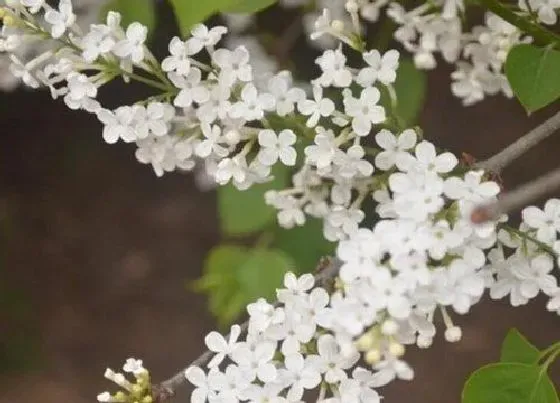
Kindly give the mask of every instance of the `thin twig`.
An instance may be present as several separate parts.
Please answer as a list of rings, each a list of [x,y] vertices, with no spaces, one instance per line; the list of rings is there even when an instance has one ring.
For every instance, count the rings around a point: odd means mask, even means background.
[[[499,174],[505,167],[552,134],[560,128],[560,111],[553,116],[510,145],[500,152],[485,161],[475,164],[475,168],[479,168]]]
[[[187,382],[185,375],[185,370],[191,367],[196,366],[200,367],[206,365],[211,359],[214,353],[208,350],[191,363],[185,368],[170,378],[153,387],[153,399],[155,403],[161,403],[166,401],[173,397],[178,388]],[[315,285],[325,287],[331,279],[333,279],[338,274],[340,267],[340,263],[338,260],[329,258],[322,258],[319,262],[315,270]],[[242,334],[248,330],[249,320],[240,325]],[[228,339],[229,335],[224,338]],[[277,302],[276,306],[280,305]]]
[[[483,223],[489,221],[498,219],[503,214],[518,210],[519,208],[523,207],[560,187],[560,167],[546,174],[527,184],[521,186],[512,191],[505,194],[496,202],[479,206],[472,211],[471,220],[475,223]]]

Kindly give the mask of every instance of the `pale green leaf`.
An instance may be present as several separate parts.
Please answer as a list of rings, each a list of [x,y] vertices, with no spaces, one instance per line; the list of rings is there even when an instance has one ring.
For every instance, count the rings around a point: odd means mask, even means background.
[[[278,0],[233,0],[230,5],[220,10],[221,12],[232,13],[249,14],[258,12],[274,4]]]
[[[243,293],[250,301],[263,297],[274,301],[276,289],[282,286],[284,275],[287,271],[293,271],[294,265],[293,261],[284,251],[269,249],[255,249],[250,254],[249,258],[243,263],[239,269],[238,280]]]
[[[243,191],[238,190],[232,185],[223,186],[218,189],[218,208],[220,220],[220,225],[222,232],[226,235],[245,235],[253,233],[263,229],[274,222],[276,218],[276,210],[272,207],[265,204],[264,194],[267,190],[284,188],[287,184],[289,171],[285,166],[278,164],[273,170],[274,180],[263,184],[255,185],[248,189]]]
[[[548,105],[560,97],[560,52],[551,48],[541,48],[528,44],[522,44],[514,47],[509,52],[505,66],[505,71],[510,84],[513,91],[522,104],[528,112],[532,112]]]
[[[559,403],[558,397],[554,386],[545,371],[541,371],[540,366],[518,363],[495,363],[481,368],[472,374],[464,386],[462,397],[462,403]]]
[[[134,22],[138,22],[146,26],[149,32],[153,32],[155,25],[156,18],[155,13],[155,6],[153,0],[110,0],[102,9],[101,21],[105,21],[107,13],[110,11],[115,11],[120,13],[122,17],[122,25],[125,27]]]
[[[321,257],[332,255],[334,251],[335,244],[326,240],[323,235],[323,228],[322,221],[314,218],[308,218],[304,226],[291,229],[278,228],[275,236],[274,245],[288,254],[294,259],[297,273],[304,273],[313,271],[317,263]]]
[[[389,116],[393,115],[397,115],[402,122],[407,128],[415,125],[423,106],[425,98],[427,86],[427,77],[425,72],[417,69],[411,59],[401,59],[399,65],[396,82],[393,84],[397,98],[397,103],[396,110],[393,110],[388,92],[381,84],[380,87],[382,97],[380,102],[387,110]]]
[[[516,329],[510,329],[502,345],[500,360],[502,362],[513,362],[529,364],[534,364],[537,362],[540,351],[532,344]]]

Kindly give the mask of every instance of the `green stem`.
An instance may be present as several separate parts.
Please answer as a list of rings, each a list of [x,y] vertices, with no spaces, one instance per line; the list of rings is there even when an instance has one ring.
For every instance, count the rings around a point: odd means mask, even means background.
[[[554,258],[558,257],[556,253],[553,248],[546,244],[540,241],[534,237],[527,233],[509,226],[505,225],[500,225],[498,227],[503,229],[511,234],[512,233],[521,238],[525,240],[533,243],[539,247],[540,249],[549,254]]]
[[[560,47],[560,36],[538,24],[532,22],[523,16],[516,13],[502,4],[497,0],[475,0],[482,6],[518,28],[524,32],[532,36],[536,42],[542,45],[554,44],[556,47]]]
[[[545,362],[546,365],[550,365],[550,364],[556,357],[556,355],[560,353],[560,341],[559,341],[546,348],[545,350],[541,351],[536,361],[536,365],[537,364],[550,354],[552,354]],[[552,361],[551,359],[552,356]]]

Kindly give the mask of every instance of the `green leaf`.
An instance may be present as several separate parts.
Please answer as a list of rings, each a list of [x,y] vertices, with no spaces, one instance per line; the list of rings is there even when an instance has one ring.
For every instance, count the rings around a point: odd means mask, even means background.
[[[242,310],[246,299],[239,291],[239,284],[237,278],[237,272],[239,268],[247,259],[249,252],[247,248],[235,246],[221,245],[212,249],[207,258],[204,267],[202,277],[194,282],[192,286],[196,291],[208,293],[209,297],[209,308],[211,313],[217,318],[220,325],[224,326],[232,322],[239,314]]]
[[[102,9],[102,21],[105,21],[107,13],[110,11],[115,11],[120,13],[122,17],[122,25],[126,27],[128,25],[133,22],[138,22],[146,26],[149,32],[152,33],[155,26],[156,17],[155,19],[155,2],[152,0],[110,0]]]
[[[246,14],[255,13],[260,11],[274,4],[278,0],[233,0],[231,5],[220,10],[221,12]]]
[[[560,52],[551,48],[541,48],[528,44],[523,44],[515,46],[511,49],[506,60],[505,69],[506,74],[513,91],[522,104],[528,112],[533,112],[551,103],[560,97],[560,79],[558,79],[560,70]]]
[[[411,59],[401,59],[399,65],[396,82],[393,84],[398,99],[396,110],[391,113],[398,115],[407,128],[415,125],[423,106],[427,87],[427,77],[425,72],[417,69]],[[391,102],[387,90],[382,86],[380,86],[381,95],[381,99],[380,103],[387,108],[391,108]]]
[[[500,362],[510,362],[530,364],[536,364],[539,356],[539,350],[524,337],[518,330],[514,328],[509,331],[502,345]]]
[[[518,363],[495,363],[481,368],[472,374],[465,384],[462,395],[462,403],[559,403],[558,397],[554,386],[545,371],[541,371],[540,366]]]
[[[250,253],[249,257],[240,267],[238,273],[238,279],[242,291],[249,301],[253,301],[261,297],[271,300],[275,300],[276,289],[282,286],[284,276],[287,271],[293,270],[294,266],[293,260],[285,253],[279,250],[267,249],[256,249]]]
[[[232,4],[234,0],[170,0],[181,32],[183,36],[188,36],[193,25],[204,22],[209,17]]]
[[[279,227],[275,235],[274,245],[289,254],[295,261],[297,273],[304,273],[311,272],[315,267],[319,259],[324,256],[333,255],[335,244],[326,240],[323,235],[323,226],[320,220],[312,218],[308,218],[304,226],[291,229],[285,229]]]
[[[223,186],[218,189],[218,208],[220,220],[220,225],[222,232],[226,235],[247,235],[263,229],[275,221],[276,213],[275,209],[265,204],[264,195],[266,191],[273,189],[280,189],[285,187],[288,182],[288,176],[289,170],[280,163],[273,170],[274,180],[263,184],[255,185],[244,191],[239,191],[232,185]]]
[[[274,249],[256,249],[252,250],[247,248],[229,245],[221,245],[212,249],[206,260],[202,278],[193,282],[193,288],[197,291],[206,293],[209,297],[209,306],[211,313],[215,316],[222,327],[230,324],[242,313],[248,303],[262,297],[271,300],[275,299],[275,290],[282,285],[284,274],[289,270],[293,270],[294,264],[292,259],[283,251]]]
[[[219,12],[240,13],[255,13],[273,4],[277,0],[170,0],[174,10],[181,32],[184,36],[188,35],[193,25],[204,22],[208,18],[214,14]]]

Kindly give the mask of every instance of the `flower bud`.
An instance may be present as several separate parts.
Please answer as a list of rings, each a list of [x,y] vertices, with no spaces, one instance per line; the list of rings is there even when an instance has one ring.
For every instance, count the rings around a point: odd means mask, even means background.
[[[394,335],[398,330],[398,325],[394,320],[388,319],[382,324],[381,331],[384,335]]]
[[[419,335],[417,338],[416,343],[419,348],[424,349],[429,348],[433,343],[433,338],[431,337],[426,336],[422,335]]]
[[[358,11],[358,5],[355,0],[348,0],[346,3],[345,7],[347,12],[351,14],[359,12]]]
[[[462,331],[460,327],[456,326],[452,326],[452,327],[447,328],[445,332],[445,339],[449,342],[457,342],[461,340],[462,336]]]
[[[399,357],[403,356],[405,352],[405,348],[401,343],[395,342],[391,342],[389,346],[389,352],[392,356]]]
[[[331,28],[335,30],[335,31],[342,32],[344,31],[344,23],[340,20],[333,20],[331,24]]]
[[[372,365],[377,363],[379,362],[381,358],[381,354],[379,350],[377,349],[370,349],[365,355],[365,360],[368,364]]]
[[[356,346],[359,351],[366,351],[370,350],[374,347],[375,343],[375,337],[370,333],[372,332],[368,332],[364,334],[356,341]]]

